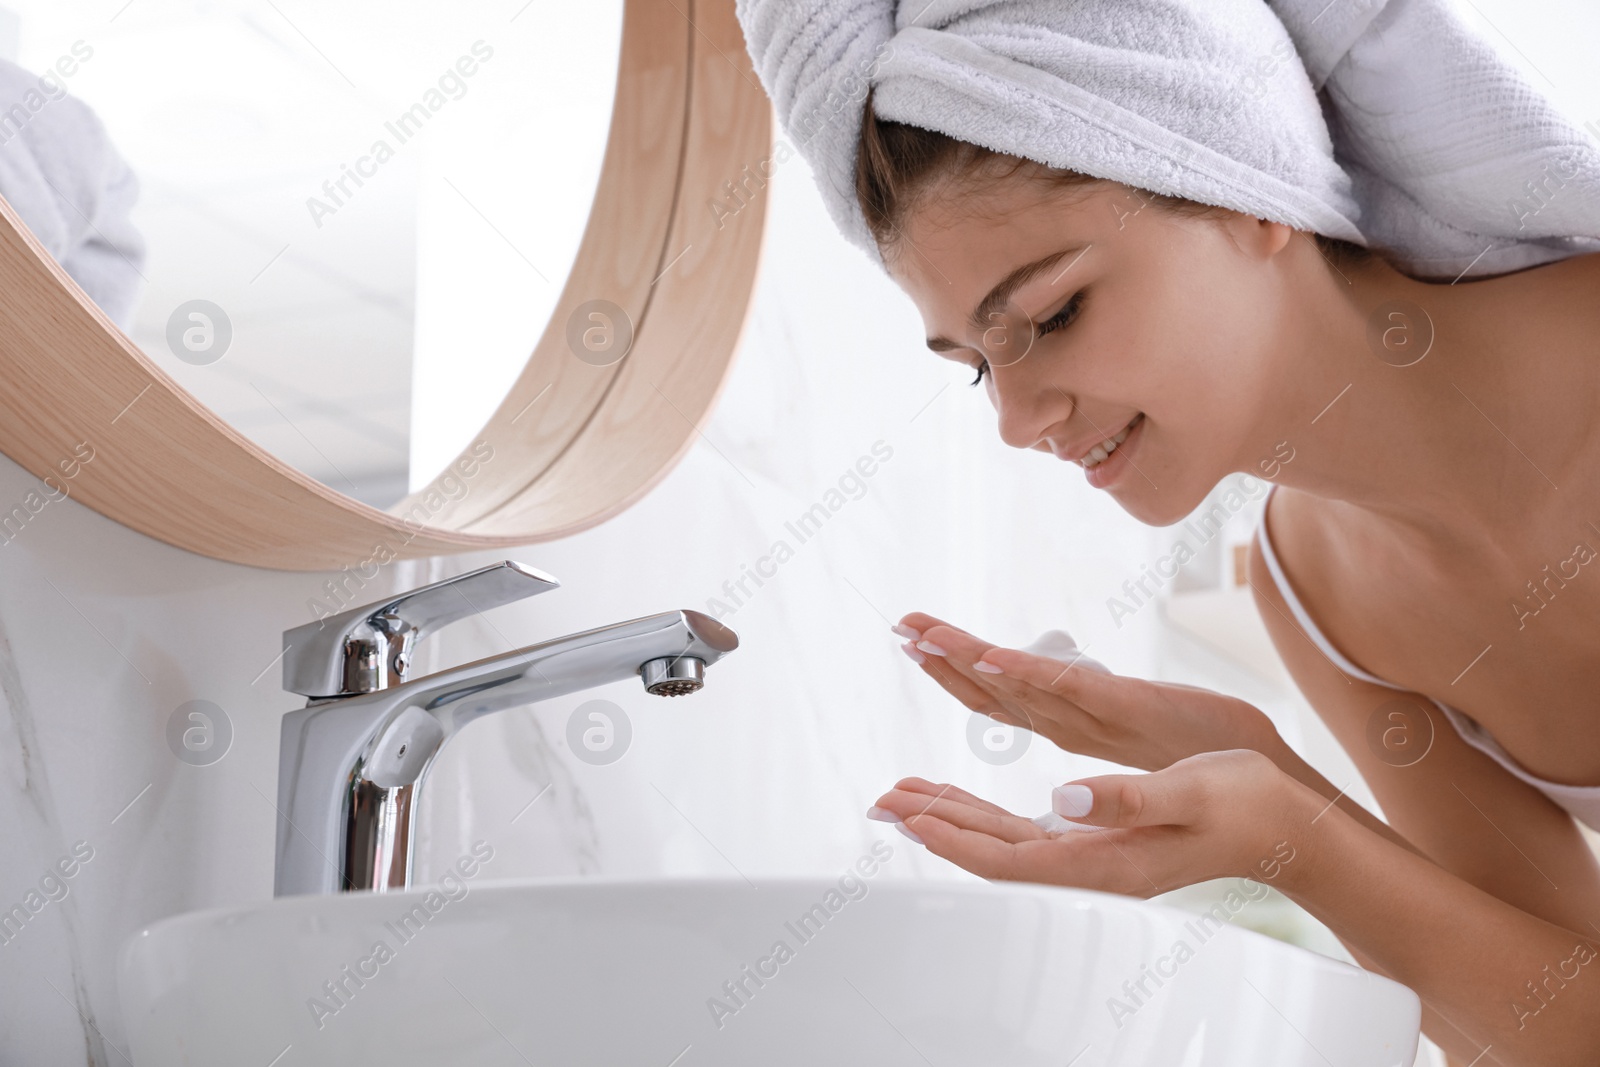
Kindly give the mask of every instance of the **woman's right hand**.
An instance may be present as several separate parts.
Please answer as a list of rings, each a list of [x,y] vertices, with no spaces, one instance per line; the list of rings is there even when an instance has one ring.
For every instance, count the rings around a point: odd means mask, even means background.
[[[912,642],[922,656],[921,668],[968,708],[1002,723],[1029,729],[1065,750],[1144,770],[1158,770],[1200,752],[1248,748],[1274,756],[1283,743],[1269,717],[1248,702],[1201,688],[1114,674],[989,643],[923,612],[905,615],[897,632],[908,630],[918,635]],[[1000,673],[978,670],[979,662]]]

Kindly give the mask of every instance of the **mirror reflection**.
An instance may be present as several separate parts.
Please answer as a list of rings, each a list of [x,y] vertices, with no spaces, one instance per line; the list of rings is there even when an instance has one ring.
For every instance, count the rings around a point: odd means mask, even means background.
[[[109,3],[35,1],[0,7],[0,192],[74,279],[146,354],[229,425],[286,463],[358,500],[384,508],[430,480],[472,440],[534,348],[577,253],[600,172],[615,88],[623,0],[397,3],[290,0],[115,0]]]

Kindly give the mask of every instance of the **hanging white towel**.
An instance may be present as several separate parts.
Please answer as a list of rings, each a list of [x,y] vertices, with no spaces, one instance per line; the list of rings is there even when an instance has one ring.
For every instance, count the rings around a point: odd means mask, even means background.
[[[138,180],[111,142],[103,124],[85,103],[67,94],[58,85],[0,59],[0,192],[49,253],[112,320],[127,330],[144,283],[145,243],[129,215],[138,194]]]

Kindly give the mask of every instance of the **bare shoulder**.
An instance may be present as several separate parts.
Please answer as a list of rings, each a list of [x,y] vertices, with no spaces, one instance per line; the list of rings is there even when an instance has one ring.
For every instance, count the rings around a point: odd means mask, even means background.
[[[1279,485],[1269,497],[1263,522],[1283,576],[1312,620],[1321,618],[1317,605],[1328,606],[1320,591],[1328,587],[1323,571],[1330,559],[1338,555],[1339,539],[1329,524],[1325,501],[1302,491]],[[1261,542],[1262,532],[1259,527],[1248,552],[1246,572],[1256,606],[1273,640],[1297,684],[1304,690],[1308,681],[1320,690],[1325,685],[1344,686],[1349,677],[1320,650],[1314,637],[1303,627],[1268,567]],[[1320,684],[1311,678],[1319,673],[1326,676]],[[1299,672],[1293,668],[1302,662],[1305,666]]]
[[[1300,624],[1267,567],[1258,536],[1250,544],[1246,572],[1260,616],[1295,685],[1356,766],[1381,808],[1385,821],[1446,870],[1505,901],[1569,929],[1584,930],[1588,911],[1600,906],[1600,864],[1568,813],[1464,740],[1426,696],[1412,691],[1381,686],[1344,673],[1320,648]],[[1317,546],[1332,538],[1319,522],[1318,499],[1278,489],[1269,502],[1273,548],[1290,550],[1281,561],[1294,582],[1294,567],[1318,557]],[[1295,584],[1307,615],[1317,621],[1319,604]]]
[[[1315,594],[1315,603],[1326,603],[1322,591],[1329,588],[1327,568],[1336,569],[1347,548],[1339,533],[1332,502],[1291,486],[1278,485],[1267,500],[1265,523],[1281,568],[1290,575],[1289,582],[1302,601]],[[1252,540],[1249,572],[1258,608],[1263,608],[1262,596],[1267,593],[1269,601],[1285,607],[1282,596],[1261,558],[1258,538]],[[1256,580],[1256,566],[1263,581]]]

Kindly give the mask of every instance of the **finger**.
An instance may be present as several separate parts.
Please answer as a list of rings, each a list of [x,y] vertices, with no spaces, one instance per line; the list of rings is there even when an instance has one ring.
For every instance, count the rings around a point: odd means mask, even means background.
[[[993,687],[987,685],[988,677],[972,668],[972,663],[994,646],[959,628],[922,613],[911,613],[901,621],[905,624],[915,624],[914,630],[922,635],[911,643],[922,654],[924,670],[959,700],[974,711],[990,715],[1002,708]],[[1022,719],[1014,717],[1013,725],[1029,725]]]
[[[918,640],[929,629],[935,626],[953,626],[945,620],[920,612],[911,612],[902,617],[898,625],[915,632],[917,636],[913,637],[908,633],[902,635],[914,640]]]
[[[981,877],[997,880],[1024,881],[1073,886],[1146,898],[1158,891],[1156,884],[1129,859],[1126,848],[1112,841],[1113,833],[1076,835],[1013,842],[951,823],[930,813],[910,818],[905,825],[920,837],[928,850]]]
[[[930,661],[941,660],[967,680],[995,697],[1010,693],[1032,697],[1027,688],[1003,673],[994,673],[978,669],[978,663],[998,650],[998,646],[960,630],[944,626],[937,626],[930,629],[916,646]]]
[[[1050,734],[1053,741],[1066,747],[1071,747],[1070,739],[1081,742],[1090,735],[1085,730],[1099,723],[1100,717],[1090,714],[1081,706],[1041,687],[1008,674],[997,674],[978,671],[976,665],[970,665],[970,672],[954,664],[963,678],[987,693],[995,704],[1006,712],[1005,716],[990,715],[1000,721],[1008,721],[1036,732],[1047,732],[1050,725],[1062,728]]]
[[[990,642],[984,641],[968,632],[939,622],[924,630],[922,639],[916,642],[918,648],[926,654],[952,659],[958,659],[969,663],[976,660],[995,645]]]
[[[1012,723],[1032,729],[1032,715],[1023,703],[1001,700],[1003,688],[994,684],[996,677],[977,670],[974,664],[995,646],[964,631],[941,624],[930,628],[915,645],[925,656],[924,668],[934,673],[950,691],[963,693],[962,701],[974,710],[991,715],[1000,710],[1011,712]]]
[[[931,815],[945,822],[1010,842],[1042,839],[1048,835],[1030,820],[1003,812],[998,814],[949,796],[929,796],[925,794],[898,790],[892,790],[878,799],[875,806],[898,816],[904,822],[920,815]]]
[[[1146,720],[1154,708],[1163,706],[1157,687],[1145,679],[1096,670],[1077,663],[1067,663],[1012,649],[994,649],[986,653],[983,662],[1000,668],[1001,673],[984,672],[974,676],[983,678],[1002,705],[1033,708],[1080,743],[1102,737],[1097,731],[1105,725],[1136,730],[1135,724]],[[1046,694],[1057,699],[1041,704],[1041,694]],[[1058,739],[1057,743],[1072,749],[1072,741]]]
[[[895,788],[903,791],[920,793],[930,796],[948,796],[998,815],[1013,814],[999,806],[952,785],[935,783],[916,777],[908,777],[896,783]]]
[[[1032,822],[987,804],[973,804],[953,796],[934,796],[912,791],[892,790],[878,799],[876,807],[893,815],[902,821],[920,814],[931,814],[947,822],[1009,841],[1036,839],[1045,836],[1044,831]]]
[[[904,825],[917,835],[929,851],[973,873],[986,878],[1018,879],[1027,877],[1020,869],[1017,853],[1020,848],[1039,841],[1018,843],[960,825],[933,814],[925,813],[911,816]]]
[[[987,715],[1002,710],[1002,706],[993,693],[940,656],[927,655],[920,666],[924,672],[931,677],[952,696],[973,711]]]
[[[1191,757],[1154,772],[1139,774],[1111,774],[1076,780],[1056,787],[1052,794],[1052,810],[1065,818],[1104,827],[1188,826],[1197,823],[1206,811],[1213,794],[1215,767]]]
[[[1081,661],[1066,661],[1040,656],[1020,650],[994,647],[980,657],[984,663],[999,668],[1001,673],[992,675],[993,679],[1011,678],[1054,694],[1084,707],[1100,704],[1125,705],[1148,695],[1142,691],[1147,684],[1145,680],[1098,670]]]
[[[970,709],[1008,724],[1036,731],[1034,717],[1022,699],[1002,700],[1002,687],[993,685],[994,677],[976,670],[973,663],[994,646],[964,631],[919,613],[905,617],[920,622],[931,622],[922,639],[913,644],[922,654],[922,668],[953,696]],[[1020,698],[1024,694],[1016,685],[1004,686]]]

